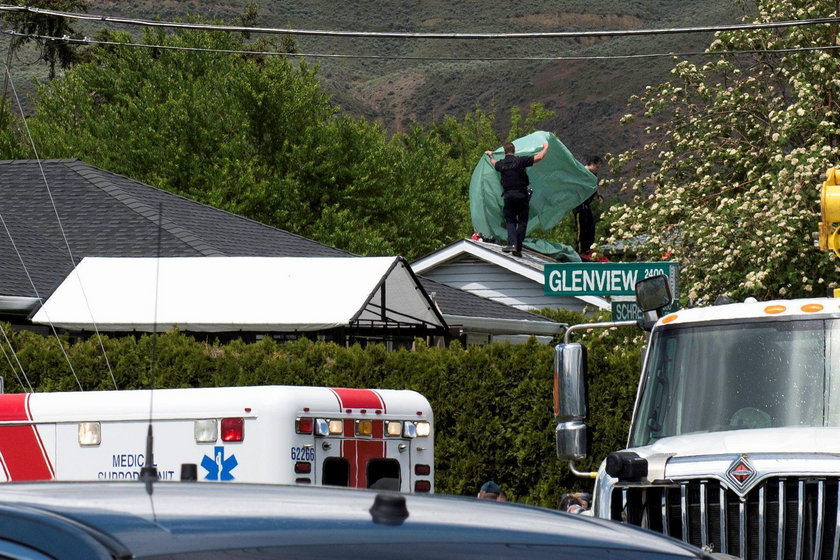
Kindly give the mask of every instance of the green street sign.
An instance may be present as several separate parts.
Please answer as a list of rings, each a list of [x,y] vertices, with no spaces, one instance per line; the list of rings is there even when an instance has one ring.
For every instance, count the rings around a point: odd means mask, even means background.
[[[544,296],[574,296],[587,295],[610,296],[635,295],[635,283],[646,278],[662,274],[670,279],[672,294],[676,300],[678,293],[678,263],[671,261],[661,262],[618,262],[596,263],[549,263],[544,265]]]
[[[611,301],[611,321],[636,321],[641,320],[643,315],[641,310],[635,302],[631,301]],[[672,313],[679,310],[679,304],[676,300],[662,310],[666,313]]]

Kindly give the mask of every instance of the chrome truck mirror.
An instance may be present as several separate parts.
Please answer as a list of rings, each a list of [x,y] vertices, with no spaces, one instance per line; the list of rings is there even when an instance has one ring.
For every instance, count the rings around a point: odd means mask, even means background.
[[[575,460],[585,458],[589,451],[588,429],[585,423],[587,412],[586,377],[585,373],[586,367],[585,347],[578,343],[558,344],[555,348],[554,373],[554,408],[558,422],[555,431],[557,455],[561,459]]]
[[[639,326],[646,331],[650,331],[657,320],[662,314],[661,310],[672,302],[673,298],[668,277],[664,275],[658,275],[643,279],[635,284],[636,302],[643,314],[643,318],[639,322]]]
[[[664,275],[658,275],[643,279],[635,284],[636,300],[637,304],[642,312],[656,311],[668,305],[672,302],[672,295],[668,278]]]

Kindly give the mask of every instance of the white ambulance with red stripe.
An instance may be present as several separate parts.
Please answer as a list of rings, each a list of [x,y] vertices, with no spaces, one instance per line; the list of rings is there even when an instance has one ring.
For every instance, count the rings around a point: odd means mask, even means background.
[[[397,390],[278,386],[6,394],[0,396],[0,480],[108,480],[137,479],[145,462],[146,436],[151,419],[154,437],[153,461],[160,479],[180,479],[183,465],[195,465],[197,480],[324,485],[364,488],[375,486],[417,492],[433,492],[434,454],[433,414],[427,399],[415,391]]]

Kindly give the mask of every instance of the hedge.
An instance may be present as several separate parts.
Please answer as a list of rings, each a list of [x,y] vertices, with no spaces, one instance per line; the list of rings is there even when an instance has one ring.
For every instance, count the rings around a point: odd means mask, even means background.
[[[413,350],[388,351],[380,344],[347,347],[307,340],[279,343],[268,337],[256,343],[232,342],[207,344],[175,331],[156,336],[118,337],[102,336],[103,354],[98,337],[71,343],[64,337],[61,342],[72,366],[72,371],[55,337],[43,337],[28,331],[13,332],[6,324],[5,329],[27,379],[23,379],[4,339],[5,359],[0,362],[0,371],[10,392],[24,392],[28,383],[37,391],[92,390],[149,388],[206,387],[271,384],[413,389],[428,397],[435,415],[437,492],[473,496],[485,480],[496,480],[511,500],[556,508],[562,494],[573,489],[591,490],[591,482],[575,478],[555,455],[552,388],[553,346],[540,345],[533,339],[522,345],[495,344],[465,348],[456,342],[448,348],[428,347],[419,341]],[[630,330],[583,335],[589,351],[590,423],[593,427],[593,457],[580,463],[579,468],[595,468],[608,451],[624,446],[638,377],[639,349],[638,332]],[[563,320],[577,322],[584,317],[564,315]]]

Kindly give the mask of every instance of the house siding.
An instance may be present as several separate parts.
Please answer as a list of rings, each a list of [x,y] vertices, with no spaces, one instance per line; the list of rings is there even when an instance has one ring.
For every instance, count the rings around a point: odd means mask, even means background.
[[[426,271],[422,275],[436,281],[509,306],[524,310],[530,309],[559,308],[580,312],[587,305],[577,298],[549,296],[545,296],[543,284],[535,282],[513,272],[471,256],[465,256]]]

